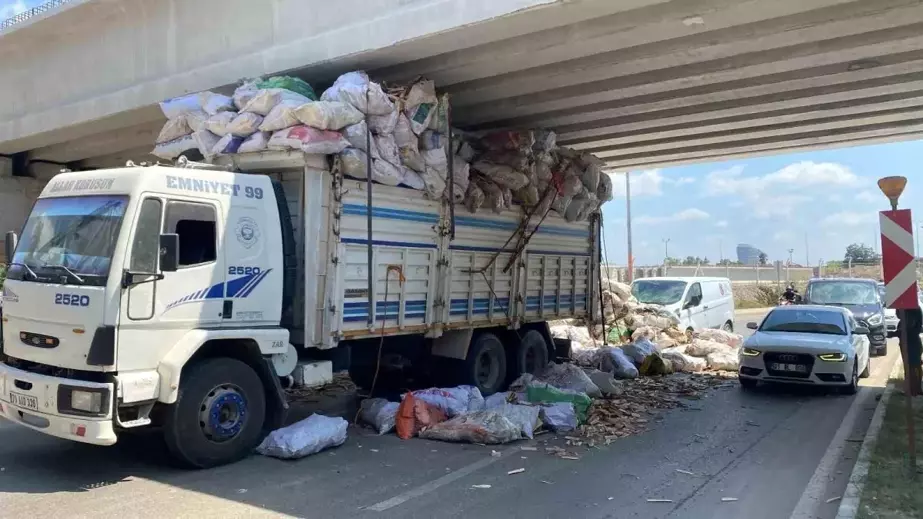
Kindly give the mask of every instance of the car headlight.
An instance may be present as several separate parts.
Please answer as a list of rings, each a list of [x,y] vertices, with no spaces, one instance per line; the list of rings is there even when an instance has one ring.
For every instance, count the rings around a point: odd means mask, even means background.
[[[847,358],[846,354],[842,353],[830,353],[826,354],[822,354],[818,355],[818,358],[823,361],[832,362],[845,362]]]
[[[73,390],[71,394],[71,408],[78,411],[83,411],[89,413],[100,413],[102,409],[102,394],[98,392],[94,392],[78,390]]]
[[[745,356],[751,357],[755,357],[760,355],[761,353],[760,351],[755,349],[745,347],[741,349],[741,354]]]
[[[876,326],[881,324],[883,320],[883,316],[880,314],[876,314],[871,316],[867,319],[868,324],[875,326]]]

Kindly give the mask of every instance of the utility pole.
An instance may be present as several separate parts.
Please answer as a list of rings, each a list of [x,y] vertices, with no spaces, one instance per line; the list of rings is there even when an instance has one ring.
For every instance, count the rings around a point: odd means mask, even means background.
[[[719,239],[719,262],[723,262],[724,259],[723,254],[723,240]]]
[[[789,254],[788,265],[786,271],[786,278],[787,282],[791,282],[790,274],[790,270],[792,265],[793,259],[793,253],[794,249],[793,248],[789,248],[788,250]]]
[[[810,266],[809,247],[808,236],[807,232],[804,233],[805,249],[805,266]]]
[[[632,235],[631,218],[630,185],[630,172],[626,171],[625,175],[626,189],[626,218],[628,267],[628,284],[632,283],[634,274],[633,269]]]
[[[669,257],[668,249],[668,245],[670,241],[670,238],[663,238],[662,241],[664,244],[664,266],[668,265],[667,264],[667,261]]]

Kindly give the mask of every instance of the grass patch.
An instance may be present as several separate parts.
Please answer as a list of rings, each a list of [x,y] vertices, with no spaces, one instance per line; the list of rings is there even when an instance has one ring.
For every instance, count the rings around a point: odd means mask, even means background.
[[[740,299],[735,299],[735,309],[744,309],[763,308],[767,306],[761,302],[752,300]]]
[[[862,519],[913,519],[923,517],[923,474],[918,470],[915,481],[909,478],[905,408],[905,396],[902,392],[903,380],[902,374],[900,378],[891,380],[896,386],[889,400],[876,446],[871,458],[867,481],[861,496],[858,517]],[[919,466],[923,456],[923,397],[916,397],[913,401],[916,435],[916,447]]]

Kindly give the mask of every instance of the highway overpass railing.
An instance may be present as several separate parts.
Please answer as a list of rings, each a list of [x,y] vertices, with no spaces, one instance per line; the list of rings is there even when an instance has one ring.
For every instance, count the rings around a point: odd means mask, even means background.
[[[26,10],[0,22],[0,31],[27,20],[33,17],[61,6],[74,0],[50,0],[50,1]]]

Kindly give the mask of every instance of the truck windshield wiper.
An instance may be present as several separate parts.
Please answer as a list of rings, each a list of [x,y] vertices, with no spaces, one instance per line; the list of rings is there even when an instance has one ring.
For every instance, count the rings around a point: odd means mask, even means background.
[[[13,262],[8,264],[11,266],[18,265],[24,267],[32,277],[34,279],[32,280],[37,280],[39,277],[32,268],[28,265],[24,263],[17,262]]]
[[[80,284],[85,284],[85,280],[80,276],[70,269],[62,264],[50,265],[46,264],[41,267],[46,268],[58,268],[63,270]]]

